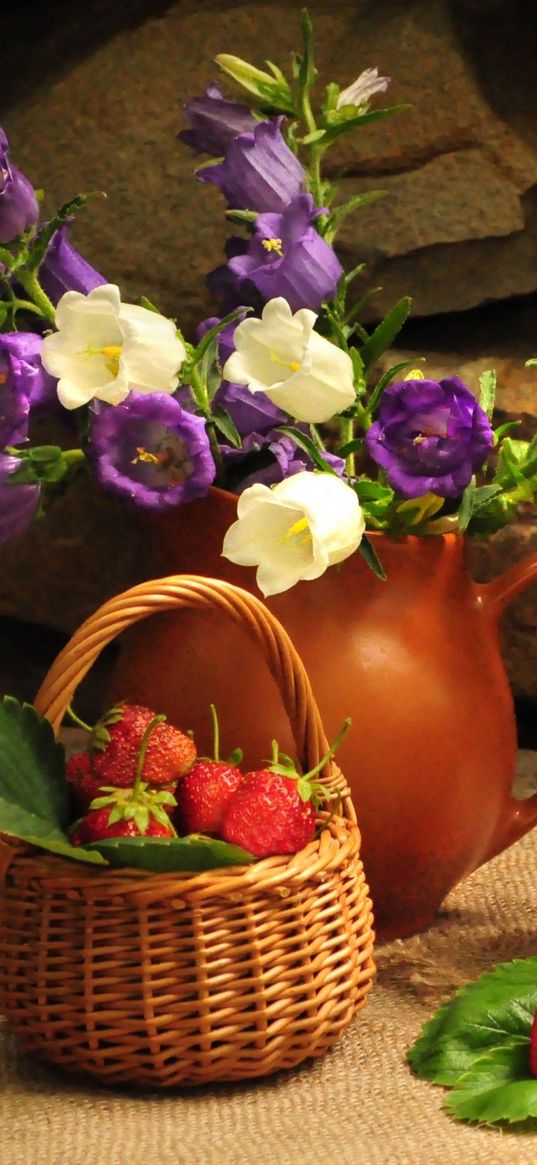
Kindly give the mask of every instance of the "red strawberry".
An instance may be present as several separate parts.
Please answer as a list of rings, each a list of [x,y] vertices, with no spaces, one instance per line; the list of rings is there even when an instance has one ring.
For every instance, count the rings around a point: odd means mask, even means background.
[[[530,1037],[530,1044],[529,1065],[531,1074],[533,1077],[537,1077],[537,1010],[534,1016]]]
[[[66,778],[72,789],[77,807],[84,813],[98,793],[102,784],[94,776],[92,768],[92,759],[89,753],[83,752],[71,756],[66,763]]]
[[[122,704],[108,711],[92,731],[90,739],[90,753],[92,760],[92,771],[99,785],[106,784],[124,788],[132,786],[142,737],[149,723],[155,719],[156,713],[145,706]],[[152,787],[167,787],[189,771],[196,757],[196,748],[192,739],[161,717],[154,729],[145,756],[143,778]]]
[[[107,806],[90,810],[86,815],[75,827],[70,839],[73,845],[79,845],[114,837],[138,836],[157,837],[175,837],[175,831],[170,821],[166,824],[153,817],[150,819],[146,829],[142,831],[138,826],[133,818],[123,818],[110,822],[111,808]]]
[[[228,842],[238,845],[259,857],[298,852],[314,838],[316,823],[316,814],[312,801],[303,801],[299,794],[296,780],[279,774],[267,769],[246,774],[243,784],[231,798],[224,813],[222,827],[222,837]]]
[[[221,761],[219,753],[219,725],[215,706],[211,704],[210,709],[213,728],[213,758],[198,758],[191,770],[181,781],[176,792],[177,807],[176,822],[180,833],[220,833],[223,814],[229,800],[244,779],[243,774],[233,762],[242,759],[242,750],[236,749],[228,762]]]
[[[331,792],[314,779],[340,744],[350,725],[348,719],[328,752],[314,768],[304,775],[299,775],[291,758],[279,753],[277,743],[273,741],[273,763],[269,768],[247,773],[242,784],[230,799],[223,816],[222,835],[227,842],[238,845],[258,857],[295,853],[314,839],[316,825],[316,809],[320,802],[331,798]]]
[[[168,814],[170,809],[176,806],[175,798],[169,789],[154,789],[141,779],[153,734],[161,725],[163,717],[153,717],[144,730],[135,760],[134,778],[129,788],[101,785],[98,796],[92,801],[86,814],[74,827],[71,839],[74,845],[116,836],[177,836]]]
[[[191,771],[181,780],[176,791],[177,809],[174,818],[180,833],[216,833],[220,831],[224,812],[230,799],[244,779],[243,773],[237,768],[223,762],[201,759],[196,761]]]

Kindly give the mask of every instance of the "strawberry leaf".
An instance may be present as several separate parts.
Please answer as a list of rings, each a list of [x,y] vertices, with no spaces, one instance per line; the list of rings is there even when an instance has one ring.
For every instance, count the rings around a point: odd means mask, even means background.
[[[438,1084],[454,1085],[462,1074],[470,1069],[476,1059],[493,1047],[508,1045],[516,1038],[528,1040],[534,1015],[537,1008],[537,957],[530,957],[499,965],[462,989],[425,1024],[420,1036],[406,1055],[415,1073]]]
[[[106,859],[99,854],[84,853],[80,847],[72,846],[63,832],[51,821],[7,801],[0,797],[0,832],[64,857],[68,857],[78,861],[85,861],[94,864],[107,865]]]
[[[33,814],[61,830],[70,822],[69,790],[65,777],[65,756],[63,746],[55,741],[53,731],[49,722],[38,714],[31,704],[21,704],[12,697],[6,695],[0,703],[0,796],[3,804],[10,806],[9,818],[12,827],[8,829],[0,812],[0,830],[18,836],[13,829],[13,810],[19,808],[22,814]]]
[[[111,838],[90,843],[86,848],[91,852],[96,851],[104,856],[112,867],[140,868],[156,872],[203,871],[231,865],[243,865],[251,863],[254,859],[250,853],[238,847],[219,840],[194,835],[181,838],[149,838],[145,837]]]
[[[463,1121],[492,1123],[502,1121],[511,1123],[524,1121],[537,1115],[537,1079],[530,1074],[529,1063],[529,1040],[514,1036],[509,1043],[491,1048],[475,1060],[471,1067],[461,1077],[446,1099],[445,1107],[456,1118]]]

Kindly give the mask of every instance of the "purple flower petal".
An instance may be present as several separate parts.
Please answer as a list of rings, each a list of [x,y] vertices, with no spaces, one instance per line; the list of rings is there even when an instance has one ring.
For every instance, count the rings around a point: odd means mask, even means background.
[[[39,503],[41,488],[39,484],[15,484],[10,481],[11,476],[20,468],[20,460],[16,457],[0,454],[0,544],[6,544],[18,538],[24,533],[35,517]]]
[[[212,183],[221,189],[230,206],[237,209],[247,209],[260,212],[282,210],[305,190],[305,173],[300,163],[285,142],[280,129],[283,117],[272,121],[258,122],[253,132],[245,133],[233,138],[223,162],[211,167],[205,167],[198,175],[200,181]]]
[[[263,303],[280,296],[287,300],[293,312],[305,307],[318,311],[324,301],[334,296],[342,273],[342,267],[332,248],[320,237],[313,223],[318,215],[311,194],[302,194],[280,213],[260,214],[256,219],[253,237],[249,240],[236,240],[243,246],[234,248],[235,254],[229,257],[227,264],[211,272],[207,280],[210,290],[229,307],[241,302],[255,303],[256,292]]]
[[[108,282],[70,243],[68,237],[69,226],[65,222],[53,235],[42,263],[39,269],[39,279],[44,291],[55,306],[64,293],[71,290],[87,294],[96,287]]]
[[[5,376],[4,384],[20,398],[24,398],[32,409],[38,406],[49,405],[57,402],[57,380],[46,372],[41,361],[42,336],[32,333],[16,332],[0,334],[0,383]],[[17,443],[13,437],[0,442],[0,446]]]
[[[443,497],[458,497],[469,483],[473,475],[483,464],[493,446],[493,433],[488,418],[472,393],[457,376],[437,382],[429,380],[408,380],[389,385],[382,395],[378,417],[367,432],[365,442],[369,456],[386,471],[389,484],[404,498],[416,498],[429,491]]]
[[[4,131],[0,128],[0,245],[9,243],[37,222],[39,215],[39,208],[33,187],[29,179],[10,163],[8,141]]]
[[[210,83],[207,88],[205,95],[188,101],[183,107],[186,118],[191,128],[180,132],[177,137],[195,151],[217,156],[224,155],[233,138],[240,134],[253,131],[259,122],[253,117],[248,107],[225,99],[217,83]]]
[[[172,396],[162,393],[140,393],[133,390],[122,404],[115,406],[103,405],[93,411],[88,454],[100,483],[140,506],[159,509],[176,506],[205,495],[215,476],[215,469],[204,419],[185,411]]]

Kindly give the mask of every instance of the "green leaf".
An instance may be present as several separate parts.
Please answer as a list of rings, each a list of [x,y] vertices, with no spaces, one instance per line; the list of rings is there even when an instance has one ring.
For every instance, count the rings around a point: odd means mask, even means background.
[[[65,775],[65,756],[63,746],[55,741],[53,731],[49,722],[38,714],[31,704],[21,704],[11,696],[5,696],[0,704],[0,798],[14,807],[43,819],[56,826],[61,830],[68,824],[70,816],[69,793]],[[3,827],[0,814],[0,833]]]
[[[494,1047],[476,1059],[469,1069],[460,1077],[451,1093],[446,1097],[445,1104],[447,1111],[460,1120],[480,1123],[521,1122],[537,1116],[537,1079],[531,1075],[529,1065],[529,1038],[513,1037],[508,1043]]]
[[[36,272],[44,258],[50,242],[56,230],[72,216],[74,212],[83,206],[92,195],[80,195],[74,197],[64,204],[53,217],[39,231],[29,251],[28,258],[24,265],[26,270],[30,272]]]
[[[249,864],[254,860],[253,855],[238,847],[219,840],[195,835],[179,838],[151,838],[143,837],[113,838],[91,843],[85,848],[91,852],[96,851],[106,858],[110,865],[115,868],[124,867],[139,868],[158,872],[201,871],[228,866]]]
[[[217,428],[226,438],[233,447],[240,448],[242,443],[240,435],[228,411],[222,406],[213,407],[211,418]]]
[[[247,91],[253,99],[276,110],[293,115],[294,111],[294,105],[292,95],[288,83],[252,65],[248,62],[231,54],[218,54],[214,59],[219,68],[229,76],[239,85]]]
[[[358,549],[367,564],[373,571],[380,581],[386,581],[388,577],[376,552],[370,540],[364,535],[359,545]]]
[[[462,989],[425,1024],[419,1038],[407,1054],[411,1066],[418,1075],[439,1084],[454,1085],[463,1072],[469,1069],[478,1056],[494,1046],[509,1043],[514,1036],[528,1038],[537,1004],[537,957],[530,957],[499,965]]]
[[[521,422],[520,420],[513,420],[515,421],[506,422],[493,431],[494,441],[497,446],[508,433],[520,426]]]
[[[324,118],[325,123],[322,138],[317,137],[317,132],[306,135],[302,140],[303,145],[307,145],[314,141],[318,141],[324,147],[330,144],[340,136],[352,129],[380,120],[390,117],[411,107],[408,103],[351,116],[344,114],[343,110],[330,110],[325,113]]]
[[[482,408],[490,419],[493,413],[495,402],[497,376],[495,370],[490,370],[482,373],[479,379],[480,392],[479,397],[479,403]]]
[[[475,478],[472,478],[469,484],[463,492],[458,512],[458,529],[461,534],[467,529],[473,513],[474,507],[474,498],[476,491],[476,485]]]
[[[27,810],[0,797],[0,832],[61,856],[101,865],[108,864],[101,855],[85,853],[81,847],[72,846],[65,835],[53,822]]]
[[[311,438],[310,438],[300,430],[292,426],[280,425],[278,431],[291,438],[299,448],[303,450],[309,456],[316,468],[322,472],[326,472],[335,474],[335,471],[329,463],[323,458],[322,453],[317,447]]]
[[[412,300],[408,297],[403,297],[391,310],[377,327],[359,351],[366,368],[373,364],[391,345],[405,322],[411,310]]]

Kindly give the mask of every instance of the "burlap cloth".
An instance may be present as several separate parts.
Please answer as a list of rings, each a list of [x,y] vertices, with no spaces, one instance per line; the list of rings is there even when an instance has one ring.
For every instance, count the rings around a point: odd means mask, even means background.
[[[501,961],[537,954],[537,830],[468,879],[450,895],[436,925],[425,934],[377,948],[378,979],[366,1007],[334,1050],[320,1060],[264,1081],[179,1092],[172,1095],[144,1094],[101,1088],[62,1074],[20,1055],[4,1021],[0,1021],[0,1165],[172,1165],[322,1165],[323,1160],[342,1165],[536,1165],[537,1133],[467,1126],[453,1122],[442,1110],[443,1090],[414,1078],[405,1064],[405,1051],[420,1031],[421,1025],[454,989]],[[537,753],[523,757],[526,778],[537,772]]]

